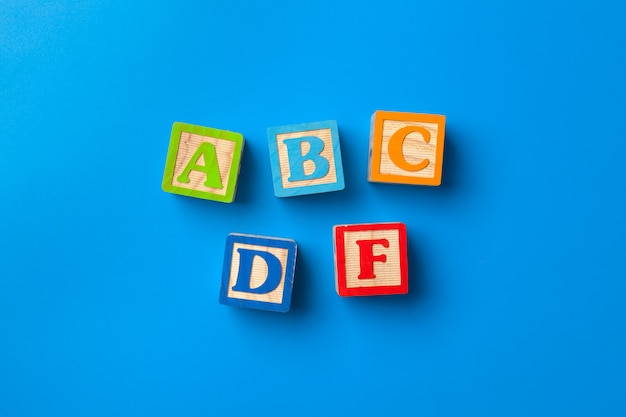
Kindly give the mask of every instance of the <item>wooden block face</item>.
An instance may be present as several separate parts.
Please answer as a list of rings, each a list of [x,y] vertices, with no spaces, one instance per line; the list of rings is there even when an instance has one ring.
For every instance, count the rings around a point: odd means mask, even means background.
[[[336,191],[344,189],[344,181],[337,125],[336,121],[326,121],[268,128],[268,140],[275,195],[281,197]]]
[[[227,238],[220,293],[220,303],[227,305],[281,312],[287,312],[290,307],[297,251],[297,245],[293,240],[260,236],[240,234],[230,234]]]
[[[173,126],[169,146],[162,186],[164,191],[199,198],[229,203],[234,200],[245,138],[239,133],[176,122]]]
[[[403,294],[408,293],[408,269],[406,227],[403,223],[380,223],[376,224],[342,225],[333,227],[333,232],[335,263],[336,289],[340,296],[361,296]]]
[[[376,111],[372,117],[370,136],[370,154],[368,172],[368,180],[372,182],[385,182],[437,186],[441,184],[445,127],[445,116],[437,115],[380,111]]]

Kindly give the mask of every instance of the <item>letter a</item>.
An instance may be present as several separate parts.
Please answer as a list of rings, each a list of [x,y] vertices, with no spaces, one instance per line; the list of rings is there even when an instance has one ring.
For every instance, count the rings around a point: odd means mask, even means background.
[[[239,254],[239,269],[236,283],[231,290],[257,294],[263,294],[268,293],[277,288],[280,283],[282,276],[282,267],[279,259],[271,253],[263,251],[239,248],[236,250]],[[253,271],[253,263],[255,256],[260,258],[267,264],[267,275],[263,283],[258,288],[251,288],[251,279]]]
[[[185,168],[177,180],[182,183],[190,183],[189,174],[192,171],[199,171],[205,173],[205,179],[204,186],[209,188],[222,189],[223,185],[220,176],[215,147],[214,145],[208,142],[202,142],[190,159]],[[204,165],[198,165],[198,161],[202,155],[204,161]]]

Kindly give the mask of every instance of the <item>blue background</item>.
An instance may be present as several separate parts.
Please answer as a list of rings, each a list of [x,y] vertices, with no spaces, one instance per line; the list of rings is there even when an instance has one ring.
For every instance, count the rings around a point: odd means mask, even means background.
[[[211,1],[202,5],[177,1],[131,3],[124,1],[5,1],[0,2],[0,175],[3,184],[0,223],[0,416],[274,415],[587,416],[626,416],[626,191],[624,165],[626,146],[626,6],[617,1],[507,1],[263,2]],[[340,299],[334,291],[331,227],[337,223],[405,221],[409,240],[410,295],[400,297]],[[373,184],[366,182],[369,118],[376,109],[446,114],[448,120],[442,187]],[[231,205],[166,194],[160,189],[171,126],[174,120],[242,132],[247,139],[236,202]],[[230,231],[293,238],[299,249],[291,313],[283,314],[240,309],[217,304],[225,238]],[[273,196],[265,128],[330,119],[338,120],[346,183],[345,191],[286,199]]]

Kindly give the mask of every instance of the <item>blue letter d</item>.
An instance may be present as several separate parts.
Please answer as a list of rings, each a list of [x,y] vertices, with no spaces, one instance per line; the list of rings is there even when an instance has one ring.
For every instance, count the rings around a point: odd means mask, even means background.
[[[282,275],[282,267],[278,258],[274,255],[268,252],[257,250],[238,248],[237,251],[240,257],[239,269],[237,277],[236,283],[231,290],[259,294],[263,294],[268,293],[276,289],[280,282]],[[268,272],[264,282],[258,288],[251,288],[251,278],[253,263],[255,256],[261,257],[267,266]]]

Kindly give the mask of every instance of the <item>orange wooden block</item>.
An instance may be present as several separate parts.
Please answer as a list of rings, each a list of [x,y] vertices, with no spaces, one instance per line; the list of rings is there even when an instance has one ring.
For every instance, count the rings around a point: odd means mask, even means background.
[[[372,115],[370,137],[370,153],[368,171],[368,181],[377,182],[411,184],[437,186],[441,184],[445,126],[445,115],[438,115],[383,111],[377,111]]]

